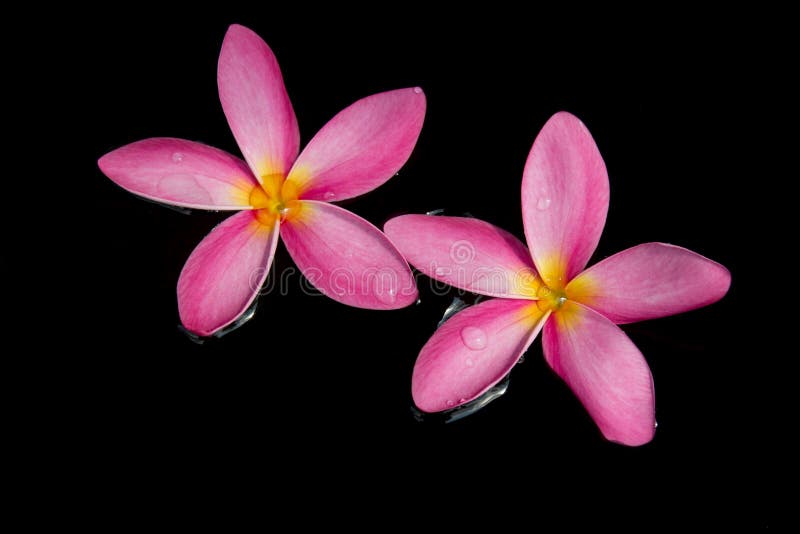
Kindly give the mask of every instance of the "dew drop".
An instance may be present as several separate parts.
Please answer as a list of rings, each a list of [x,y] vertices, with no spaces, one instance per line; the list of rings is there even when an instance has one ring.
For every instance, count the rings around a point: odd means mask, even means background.
[[[551,203],[551,198],[542,197],[538,200],[537,204],[537,208],[540,210],[546,210],[550,207]]]
[[[476,327],[468,326],[462,329],[460,333],[463,343],[468,349],[477,351],[485,349],[487,345],[487,334],[481,329]]]
[[[183,161],[185,156],[182,152],[176,152],[172,154],[171,158],[174,163],[179,163]]]
[[[525,354],[524,354],[518,359],[517,364],[522,364],[525,360]]]
[[[415,306],[417,306],[421,305],[422,301],[422,299],[418,297],[416,301],[415,302]]]
[[[335,199],[336,197],[335,193],[331,191],[326,191],[323,196],[325,201],[331,201]]]
[[[459,399],[459,403],[462,404],[466,402],[467,400],[467,399],[463,397]]]
[[[455,404],[453,400],[447,400],[446,403],[448,407],[452,407]]]
[[[421,88],[420,87],[416,87],[412,90],[417,94],[421,94],[423,92]]]
[[[654,428],[657,428],[658,427],[658,423],[656,420],[654,423]]]
[[[474,365],[474,361],[470,358],[466,358],[465,363],[466,366],[469,367],[473,367]]]
[[[443,267],[437,267],[434,272],[435,275],[438,276],[442,276],[446,274],[446,269]]]

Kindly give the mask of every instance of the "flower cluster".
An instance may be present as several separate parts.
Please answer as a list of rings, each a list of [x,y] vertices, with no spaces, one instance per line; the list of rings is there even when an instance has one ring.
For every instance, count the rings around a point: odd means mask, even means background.
[[[99,167],[111,180],[134,194],[165,204],[199,209],[236,211],[199,242],[180,274],[177,291],[179,316],[186,329],[199,336],[217,335],[247,312],[263,285],[280,239],[305,277],[323,294],[350,306],[384,310],[405,307],[418,298],[409,263],[428,276],[461,289],[495,298],[464,309],[448,319],[422,348],[413,370],[412,393],[415,404],[424,412],[448,411],[478,398],[505,377],[541,331],[545,360],[576,394],[606,438],[631,446],[649,442],[655,431],[654,385],[646,359],[617,325],[675,314],[710,304],[726,295],[731,275],[723,266],[684,248],[661,243],[647,243],[622,251],[586,269],[602,233],[609,204],[609,184],[605,164],[587,128],[573,114],[558,112],[545,125],[533,144],[524,170],[521,195],[526,245],[508,232],[475,218],[403,214],[386,222],[383,233],[371,223],[332,203],[361,195],[385,183],[407,161],[421,132],[427,101],[420,87],[388,91],[360,99],[333,117],[301,151],[298,124],[276,59],[268,45],[251,30],[234,24],[226,33],[219,59],[217,79],[221,104],[244,159],[198,142],[172,138],[152,138],[128,144],[101,157]]]

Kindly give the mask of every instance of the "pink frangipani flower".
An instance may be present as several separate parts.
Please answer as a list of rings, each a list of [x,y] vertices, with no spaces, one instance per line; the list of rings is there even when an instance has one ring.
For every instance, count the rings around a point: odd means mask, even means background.
[[[428,276],[466,290],[496,298],[465,309],[445,322],[421,350],[412,373],[412,393],[415,404],[426,413],[447,410],[477,398],[507,375],[543,328],[543,348],[546,361],[573,390],[607,439],[629,445],[649,443],[655,432],[654,388],[651,373],[643,355],[617,325],[661,317],[702,307],[723,298],[731,282],[727,268],[687,249],[661,243],[645,243],[618,253],[584,270],[596,247],[605,222],[609,199],[609,185],[606,168],[595,142],[582,122],[569,113],[559,112],[546,123],[534,143],[525,167],[522,185],[522,214],[529,250],[514,236],[485,222],[469,218],[417,215],[399,216],[387,222],[384,230],[412,264]]]
[[[381,185],[394,175],[410,156],[421,130],[427,102],[421,88],[402,89],[368,96],[349,106],[327,123],[298,156],[300,139],[296,117],[276,59],[268,45],[250,29],[233,24],[226,33],[219,58],[217,82],[223,110],[245,160],[198,142],[169,138],[152,138],[126,145],[103,156],[99,161],[100,169],[117,184],[136,195],[167,204],[207,210],[243,210],[219,224],[193,251],[180,274],[177,291],[180,319],[188,330],[206,337],[233,323],[252,303],[265,280],[280,236],[302,273],[324,294],[344,304],[371,309],[397,309],[416,301],[417,292],[409,266],[393,244],[373,224],[329,202],[356,197]]]

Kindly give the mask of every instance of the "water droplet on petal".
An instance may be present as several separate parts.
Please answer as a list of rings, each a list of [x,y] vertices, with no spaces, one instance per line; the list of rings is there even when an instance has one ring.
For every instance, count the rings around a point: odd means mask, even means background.
[[[463,397],[459,399],[459,403],[461,404],[466,402],[467,400],[467,399]]]
[[[487,334],[481,329],[476,327],[468,326],[462,329],[460,334],[464,345],[471,350],[475,350],[476,351],[485,349],[487,345]]]
[[[454,406],[455,402],[452,400],[447,400],[446,403],[447,406],[450,407]]]
[[[326,191],[323,196],[324,200],[329,201],[331,201],[335,199],[336,197],[335,193],[331,191]]]
[[[171,158],[174,163],[179,163],[183,161],[185,156],[182,152],[176,152],[172,154]]]
[[[416,301],[415,300],[415,305],[418,306],[422,303],[422,299],[418,297]]]
[[[538,200],[537,204],[537,208],[540,210],[546,210],[550,207],[551,203],[551,198],[542,197]]]
[[[469,367],[473,367],[474,365],[474,361],[470,358],[466,358],[465,363],[466,366]]]
[[[442,276],[446,274],[446,269],[443,267],[437,267],[434,272],[435,275],[438,276]]]
[[[524,362],[525,358],[525,354],[524,354],[518,359],[517,364],[522,364]]]
[[[657,428],[658,427],[658,423],[656,420],[654,423],[654,428]]]
[[[420,87],[416,87],[412,90],[417,94],[421,94],[423,91]]]

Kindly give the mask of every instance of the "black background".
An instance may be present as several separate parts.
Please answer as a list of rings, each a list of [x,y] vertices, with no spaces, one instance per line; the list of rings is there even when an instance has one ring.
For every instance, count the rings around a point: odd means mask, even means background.
[[[591,15],[459,11],[440,16],[411,3],[384,14],[329,8],[187,11],[146,8],[100,14],[102,22],[63,25],[53,55],[66,74],[49,81],[62,87],[60,128],[71,154],[62,177],[79,196],[62,223],[69,227],[55,243],[63,287],[56,317],[75,356],[37,364],[57,383],[58,401],[49,405],[47,419],[63,448],[54,458],[101,488],[143,484],[155,501],[166,502],[183,487],[244,489],[284,487],[286,499],[335,494],[351,483],[375,497],[408,483],[414,507],[442,507],[455,516],[472,514],[489,497],[523,504],[532,526],[542,522],[693,522],[770,526],[773,521],[773,429],[765,414],[771,397],[767,367],[747,335],[752,248],[740,245],[748,220],[746,194],[735,184],[751,170],[749,131],[761,118],[742,82],[767,72],[748,32],[727,21],[681,18],[679,22],[643,14],[633,23],[602,24]],[[222,339],[196,346],[179,331],[175,287],[181,267],[193,248],[225,214],[196,212],[188,216],[140,200],[112,184],[96,167],[96,159],[115,147],[150,136],[173,136],[197,140],[239,154],[216,96],[216,61],[229,23],[249,25],[270,44],[280,63],[305,143],[334,114],[363,95],[417,84],[427,92],[428,113],[418,147],[399,175],[377,190],[344,205],[379,226],[393,215],[445,208],[449,214],[470,213],[523,237],[519,192],[524,161],[538,131],[553,112],[566,109],[580,117],[592,132],[610,171],[611,199],[607,225],[592,262],[639,243],[658,240],[687,247],[722,263],[732,271],[733,287],[721,303],[687,314],[623,327],[648,359],[656,383],[658,431],[652,443],[637,449],[606,443],[571,391],[546,367],[538,340],[513,372],[508,393],[477,414],[453,424],[418,423],[411,413],[410,378],[413,362],[453,295],[435,296],[420,277],[421,304],[391,313],[354,309],[302,292],[296,277],[287,294],[262,297],[254,320]],[[275,262],[278,272],[293,265],[281,244]]]

